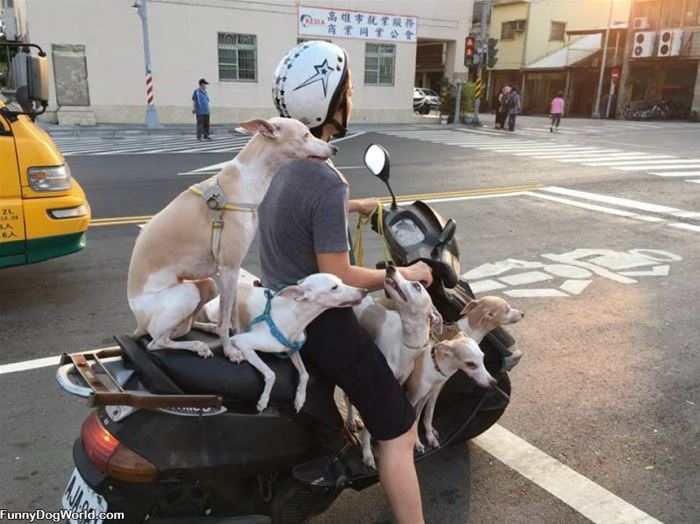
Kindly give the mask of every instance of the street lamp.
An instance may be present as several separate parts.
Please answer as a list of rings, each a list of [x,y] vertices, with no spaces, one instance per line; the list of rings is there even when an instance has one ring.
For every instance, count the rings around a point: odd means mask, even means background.
[[[594,118],[600,118],[600,104],[602,92],[602,86],[604,78],[604,74],[607,58],[607,52],[610,30],[612,22],[613,4],[614,0],[610,0],[608,21],[606,26],[604,43],[599,78],[597,88],[595,105],[592,116]]]
[[[148,33],[147,6],[147,0],[136,0],[132,7],[136,8],[138,16],[141,18],[143,35],[144,56],[145,68],[146,94],[146,108],[145,123],[148,128],[155,128],[159,127],[159,122],[155,107],[153,81],[151,70],[150,49]]]

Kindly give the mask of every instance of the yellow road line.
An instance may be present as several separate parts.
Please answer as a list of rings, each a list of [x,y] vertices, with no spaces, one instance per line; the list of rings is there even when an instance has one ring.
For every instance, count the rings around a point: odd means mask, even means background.
[[[406,201],[461,197],[466,196],[483,196],[507,193],[521,192],[535,190],[545,186],[541,184],[531,184],[527,185],[519,185],[500,187],[450,191],[445,192],[425,193],[397,196],[397,201],[405,202]],[[143,215],[139,216],[103,218],[92,219],[90,223],[90,227],[104,226],[137,224],[144,223],[151,219],[153,215]],[[387,203],[391,201],[390,197],[383,197],[379,199],[382,203]]]

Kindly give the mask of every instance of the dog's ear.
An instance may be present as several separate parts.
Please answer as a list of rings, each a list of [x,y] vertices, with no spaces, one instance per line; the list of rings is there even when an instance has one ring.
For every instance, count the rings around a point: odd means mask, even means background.
[[[443,318],[437,309],[433,306],[430,313],[431,325],[430,332],[432,337],[438,339],[442,335],[443,331]]]
[[[246,134],[251,135],[258,133],[269,138],[277,138],[280,134],[280,127],[275,125],[268,121],[263,119],[254,119],[240,124],[240,126],[236,128],[236,131]]]
[[[460,316],[465,316],[469,314],[478,304],[478,301],[473,299],[468,302],[460,312]]]
[[[445,356],[449,356],[453,352],[451,346],[445,342],[438,342],[434,347],[437,354],[444,357]]]
[[[292,299],[299,301],[304,300],[308,298],[306,290],[300,286],[296,285],[291,285],[284,288],[278,292],[278,295],[284,297]]]

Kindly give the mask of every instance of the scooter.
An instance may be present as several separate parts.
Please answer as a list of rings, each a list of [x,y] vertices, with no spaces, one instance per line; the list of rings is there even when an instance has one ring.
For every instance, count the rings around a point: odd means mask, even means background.
[[[62,507],[73,512],[69,523],[238,524],[298,524],[326,510],[345,488],[362,490],[378,482],[377,472],[362,463],[358,435],[347,430],[334,400],[334,387],[311,369],[306,404],[298,415],[292,407],[298,374],[290,362],[271,355],[260,355],[277,374],[269,408],[258,414],[254,406],[263,386],[262,376],[247,363],[233,364],[223,356],[216,338],[193,330],[187,338],[207,341],[217,354],[213,359],[203,359],[187,351],[170,350],[150,352],[145,349],[146,340],[116,335],[117,348],[65,354],[55,376],[63,389],[87,400],[91,409],[73,445],[74,468],[62,497]],[[456,225],[421,201],[399,207],[389,182],[390,158],[384,147],[374,144],[365,151],[365,163],[370,171],[385,183],[391,195],[391,206],[375,216],[372,227],[384,236],[391,257],[398,266],[422,260],[431,266],[435,278],[428,292],[447,323],[456,321],[464,304],[474,296],[467,282],[460,277],[459,250],[455,237]],[[472,438],[492,426],[508,407],[510,391],[508,373],[522,356],[508,332],[498,328],[482,341],[486,367],[499,383],[493,388],[481,389],[464,373],[456,373],[444,387],[436,407],[434,425],[443,437],[441,446],[416,455],[416,461],[429,460],[446,447]]]

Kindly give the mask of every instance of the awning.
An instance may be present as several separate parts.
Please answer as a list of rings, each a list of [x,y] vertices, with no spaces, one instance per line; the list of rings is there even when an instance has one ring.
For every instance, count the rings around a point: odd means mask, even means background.
[[[583,36],[560,49],[526,66],[524,69],[528,71],[537,70],[564,69],[574,65],[596,53],[601,49],[602,34],[598,33]]]

